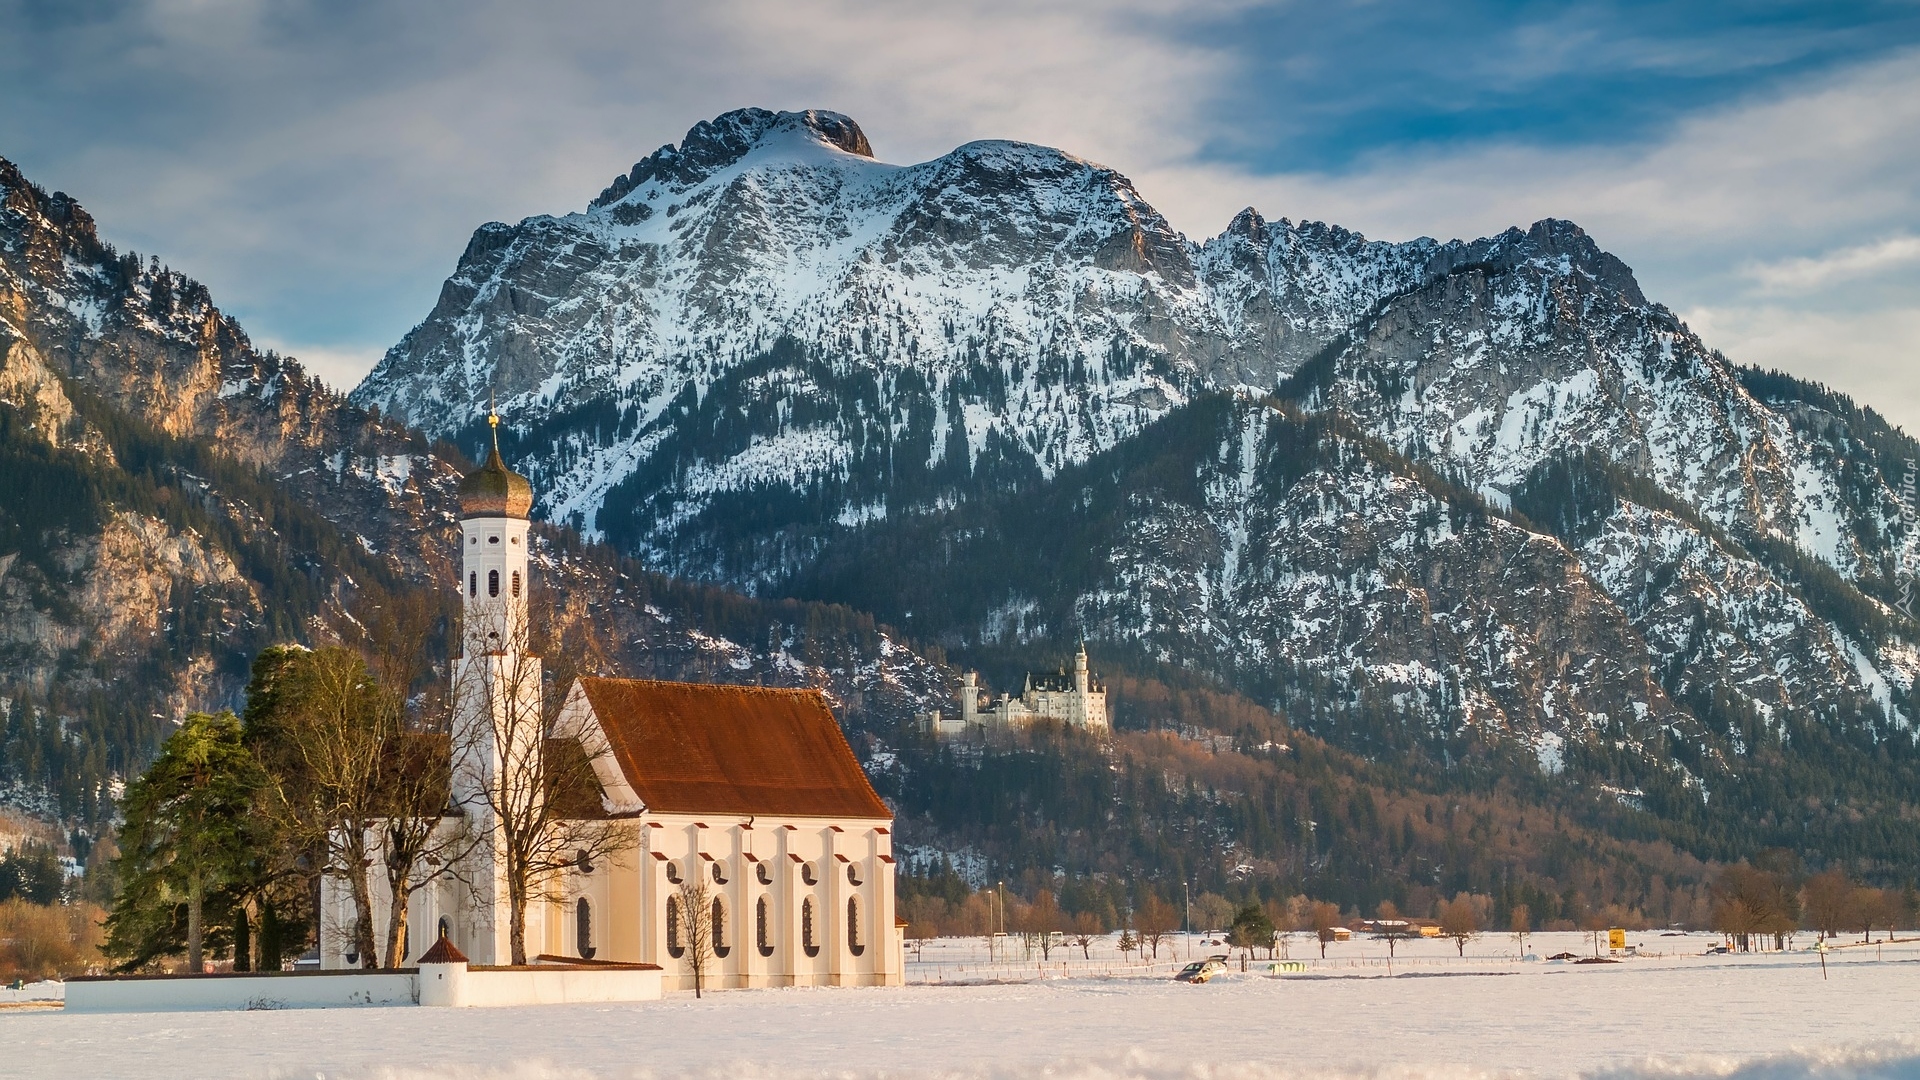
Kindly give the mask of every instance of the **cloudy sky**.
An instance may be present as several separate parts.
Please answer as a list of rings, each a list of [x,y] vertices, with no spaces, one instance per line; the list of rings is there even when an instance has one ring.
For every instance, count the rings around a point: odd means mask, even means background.
[[[475,225],[579,208],[618,172],[700,120],[743,105],[834,108],[859,120],[882,159],[911,163],[985,136],[1049,143],[1118,168],[1190,236],[1212,235],[1246,204],[1272,217],[1331,220],[1382,239],[1477,236],[1549,215],[1574,219],[1635,268],[1646,288],[1734,358],[1822,378],[1920,432],[1920,4],[1888,3],[1441,3],[1400,0],[867,3],[856,0],[541,1],[0,0],[0,152],[44,186],[73,193],[96,214],[108,239],[203,279],[260,341],[300,356],[331,381],[349,386],[428,309]]]

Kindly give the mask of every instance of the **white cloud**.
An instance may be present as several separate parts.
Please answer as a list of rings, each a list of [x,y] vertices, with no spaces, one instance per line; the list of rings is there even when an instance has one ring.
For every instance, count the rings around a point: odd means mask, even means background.
[[[283,341],[254,338],[256,346],[296,358],[307,371],[330,387],[343,392],[352,388],[378,361],[385,351],[385,346],[345,347],[294,344]]]
[[[1768,263],[1752,263],[1745,272],[1769,292],[1807,292],[1836,283],[1885,272],[1920,260],[1920,237],[1903,235],[1889,237],[1871,243],[1846,247],[1817,256],[1791,258]]]
[[[1901,325],[1902,296],[1843,297],[1816,288],[1898,265],[1920,230],[1920,52],[1906,54],[1684,118],[1653,142],[1606,146],[1481,145],[1377,152],[1341,173],[1261,173],[1205,160],[1205,147],[1238,144],[1241,116],[1218,105],[1254,64],[1299,62],[1196,43],[1182,28],[1244,6],[1243,0],[1020,3],[1010,0],[910,6],[863,0],[728,0],[700,5],[488,0],[364,9],[188,0],[134,8],[127,25],[91,27],[68,48],[0,43],[0,94],[19,88],[24,102],[94,101],[82,118],[29,107],[0,111],[1,148],[41,182],[73,192],[94,211],[109,239],[153,253],[203,280],[251,329],[346,384],[425,313],[475,225],[580,207],[617,173],[695,122],[744,105],[835,108],[856,118],[888,161],[921,161],[976,137],[1049,143],[1120,169],[1180,228],[1204,237],[1251,203],[1270,215],[1329,220],[1384,238],[1478,236],[1550,215],[1575,219],[1635,268],[1650,295],[1680,309],[1712,311],[1710,339],[1743,361],[1783,355],[1783,365],[1874,401],[1885,378],[1920,383],[1887,367],[1885,327]],[[1818,365],[1800,366],[1768,341],[1835,342]]]

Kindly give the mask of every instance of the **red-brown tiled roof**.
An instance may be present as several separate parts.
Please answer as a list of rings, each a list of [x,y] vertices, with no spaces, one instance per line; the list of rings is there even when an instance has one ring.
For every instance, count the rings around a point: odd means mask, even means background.
[[[891,819],[891,813],[872,788],[820,692],[638,680],[583,678],[580,682],[625,776],[646,807],[657,812],[874,819]]]

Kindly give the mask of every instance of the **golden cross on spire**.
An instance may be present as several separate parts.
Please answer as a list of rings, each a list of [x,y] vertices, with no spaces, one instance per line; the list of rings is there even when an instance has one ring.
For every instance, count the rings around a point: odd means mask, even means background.
[[[498,435],[499,417],[495,406],[494,391],[490,387],[489,394],[489,407],[488,422],[490,426],[493,454],[498,457]]]

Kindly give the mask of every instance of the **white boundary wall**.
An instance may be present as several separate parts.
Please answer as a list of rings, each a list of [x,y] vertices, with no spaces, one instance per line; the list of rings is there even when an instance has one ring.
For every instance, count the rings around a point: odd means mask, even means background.
[[[129,1011],[245,1010],[414,1004],[416,1000],[415,975],[410,971],[381,972],[315,972],[112,977],[69,979],[65,988],[65,1010],[70,1012]]]
[[[251,1010],[369,1006],[426,1005],[469,1007],[545,1004],[627,1002],[659,999],[662,995],[662,971],[656,967],[542,965],[520,968],[485,968],[469,970],[466,964],[427,964],[416,970],[376,972],[319,972],[75,978],[65,984],[65,1009],[70,1012],[125,1012]]]
[[[471,969],[463,963],[421,965],[419,969],[419,1003],[423,1005],[473,1007],[539,1004],[626,1002],[659,999],[662,995],[662,971],[656,967],[535,967]]]

